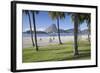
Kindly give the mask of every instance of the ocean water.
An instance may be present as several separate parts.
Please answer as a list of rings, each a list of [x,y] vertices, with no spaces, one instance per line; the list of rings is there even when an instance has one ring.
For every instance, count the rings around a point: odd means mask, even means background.
[[[56,33],[55,34],[37,34],[37,37],[50,37],[50,36],[58,36],[58,34]],[[71,33],[60,33],[60,36],[73,36],[74,34]],[[22,34],[23,37],[30,37],[32,35],[28,33],[24,33]],[[78,35],[83,35],[83,34],[78,34]],[[34,34],[33,34],[33,37],[34,37]],[[85,34],[84,35],[85,35]]]

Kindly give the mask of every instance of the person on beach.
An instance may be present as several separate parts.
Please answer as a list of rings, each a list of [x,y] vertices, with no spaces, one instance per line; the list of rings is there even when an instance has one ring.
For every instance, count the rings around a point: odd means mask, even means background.
[[[41,41],[42,41],[41,37],[40,40]]]
[[[55,40],[55,37],[53,37],[53,40]]]
[[[52,41],[52,39],[50,37],[49,40],[50,44]]]

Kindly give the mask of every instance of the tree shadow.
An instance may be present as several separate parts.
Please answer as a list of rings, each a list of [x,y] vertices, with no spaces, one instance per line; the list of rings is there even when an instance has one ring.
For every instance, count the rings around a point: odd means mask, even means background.
[[[78,55],[80,56],[74,56],[74,55],[71,57],[62,58],[60,61],[67,60],[82,60],[91,59],[91,54],[89,53],[82,53],[80,54]]]
[[[81,59],[85,60],[86,59],[90,59],[91,57],[91,51],[89,50],[79,50],[79,55],[78,56],[74,56],[73,51],[68,51],[56,53],[56,54],[60,54],[58,55],[62,54],[66,54],[68,57],[64,57],[61,59],[60,60],[60,61],[65,60],[76,60]],[[71,54],[71,56],[69,56],[67,55]]]

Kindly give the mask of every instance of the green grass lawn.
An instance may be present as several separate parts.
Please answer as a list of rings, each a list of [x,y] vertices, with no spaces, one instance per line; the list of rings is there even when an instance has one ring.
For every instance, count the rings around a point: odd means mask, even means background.
[[[39,47],[39,51],[36,51],[36,49],[31,47],[32,48],[24,48],[22,51],[22,59],[23,57],[22,61],[25,63],[36,62],[51,61],[56,61],[71,60],[82,60],[91,59],[91,54],[90,43],[89,45],[88,41],[80,41],[79,44],[79,56],[75,57],[73,51],[74,51],[73,42],[70,42],[64,43],[61,45],[58,44],[50,45],[43,47]]]

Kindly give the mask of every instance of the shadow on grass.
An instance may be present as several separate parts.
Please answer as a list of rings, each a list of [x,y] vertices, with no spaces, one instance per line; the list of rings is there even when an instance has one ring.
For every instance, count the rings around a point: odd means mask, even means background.
[[[57,53],[55,53],[60,55],[61,54],[67,54],[65,55],[71,54],[71,56],[65,57],[64,56],[61,60],[60,58],[60,61],[65,60],[74,60],[78,59],[76,60],[81,59],[90,59],[91,57],[91,53],[90,52],[92,51],[88,50],[79,50],[79,56],[74,56],[74,53],[72,56],[73,51],[69,51]]]
[[[68,60],[79,60],[83,59],[81,60],[91,59],[91,54],[89,53],[80,53],[82,54],[78,54],[80,55],[75,57],[73,54],[73,57],[64,58],[59,61]]]
[[[54,49],[39,49],[39,51],[49,51],[56,50],[54,51],[58,50],[62,50],[58,48]]]
[[[40,47],[39,51],[51,51],[56,50],[54,51],[59,50],[66,49],[67,51],[67,48],[73,48],[72,45],[63,45],[59,46],[52,46],[44,47]],[[53,48],[52,49],[52,47],[53,47]]]
[[[60,53],[56,53],[56,54],[61,55],[62,54],[64,54],[67,55],[63,57],[63,55],[62,58],[58,57],[59,58],[54,58],[46,60],[42,60],[34,61],[35,62],[39,62],[52,61],[63,61],[67,60],[65,61],[72,60],[84,60],[91,59],[91,54],[89,50],[81,50],[79,54],[79,56],[73,56],[75,55],[71,52],[73,51],[64,52]],[[70,54],[70,55],[69,56],[69,54]]]
[[[63,52],[59,52],[55,54],[66,54],[73,53],[73,51],[65,51]],[[86,49],[84,50],[79,50],[79,52],[90,52],[90,49]]]
[[[25,58],[23,59],[26,59],[22,61],[26,63],[27,61],[27,63],[30,62],[38,62],[53,61],[62,61],[67,60],[65,61],[72,60],[84,60],[91,59],[91,50],[89,46],[90,45],[88,45],[85,43],[84,43],[80,46],[79,46],[78,50],[79,48],[79,56],[74,56],[73,49],[74,51],[73,45],[67,45],[69,44],[65,45],[67,44],[59,45],[51,45],[44,47],[39,47],[39,51],[37,53],[36,49],[31,49],[33,48],[29,49],[24,50],[26,49],[23,49],[24,52],[23,55]],[[35,57],[33,60],[32,57]],[[37,58],[40,57],[39,59]],[[35,56],[36,54],[36,58]]]
[[[79,56],[75,57],[74,55],[71,57],[66,57],[60,58],[50,59],[46,60],[34,61],[32,62],[39,62],[52,61],[50,62],[55,61],[63,61],[67,60],[65,61],[74,60],[84,60],[91,59],[90,53],[81,53]]]

